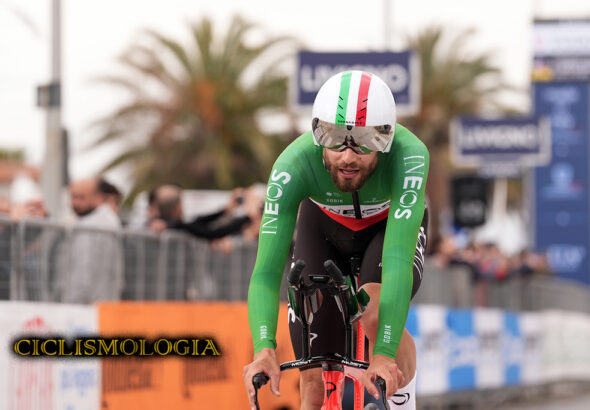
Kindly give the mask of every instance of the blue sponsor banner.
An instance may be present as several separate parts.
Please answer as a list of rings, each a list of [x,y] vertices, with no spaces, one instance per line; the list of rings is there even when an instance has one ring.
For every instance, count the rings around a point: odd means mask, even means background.
[[[447,316],[447,327],[450,332],[449,349],[449,387],[451,391],[456,390],[466,390],[476,388],[476,363],[478,352],[478,344],[473,321],[474,316],[472,310],[467,310],[449,309]]]
[[[552,160],[547,166],[534,169],[534,237],[536,250],[547,253],[550,266],[558,276],[590,284],[590,276],[588,258],[590,239],[590,227],[588,222],[589,204],[588,180],[589,176],[589,95],[588,82],[562,82],[558,83],[534,83],[535,114],[550,116],[552,131]]]
[[[295,104],[301,106],[312,105],[318,90],[324,82],[336,73],[347,70],[359,70],[366,71],[376,74],[388,84],[394,96],[398,113],[406,115],[415,113],[419,107],[420,87],[420,72],[417,58],[412,51],[394,52],[349,52],[345,53],[327,52],[322,53],[305,51],[299,51],[298,56],[298,62],[296,78],[293,94]]]
[[[538,117],[504,118],[491,120],[472,117],[461,117],[454,120],[452,126],[451,144],[454,162],[460,165],[479,165],[489,162],[516,162],[522,165],[535,165],[548,163],[551,155],[550,138],[551,131],[549,121],[545,118]]]
[[[96,368],[79,366],[75,367],[71,366],[69,367],[65,367],[61,369],[59,387],[61,394],[66,394],[70,391],[74,391],[73,397],[77,397],[82,398],[91,395],[93,389],[100,389],[99,377],[100,375]]]
[[[504,312],[504,332],[503,355],[505,359],[505,370],[504,385],[518,385],[521,381],[521,368],[524,357],[524,349],[522,333],[521,333],[518,314],[513,312]]]

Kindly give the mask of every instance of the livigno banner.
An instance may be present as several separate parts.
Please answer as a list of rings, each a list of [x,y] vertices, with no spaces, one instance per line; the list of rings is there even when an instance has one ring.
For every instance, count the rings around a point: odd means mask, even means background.
[[[296,75],[291,85],[291,101],[296,106],[311,106],[320,87],[328,79],[339,72],[347,70],[359,70],[371,72],[383,79],[390,88],[395,98],[398,115],[411,115],[417,112],[420,102],[420,73],[418,57],[411,51],[393,52],[321,52],[300,51],[298,54]]]

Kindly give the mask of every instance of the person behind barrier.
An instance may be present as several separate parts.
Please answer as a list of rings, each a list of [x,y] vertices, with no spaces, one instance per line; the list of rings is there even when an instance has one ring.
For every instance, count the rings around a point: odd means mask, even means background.
[[[257,219],[254,213],[248,211],[248,215],[237,217],[232,216],[233,211],[243,203],[245,190],[238,188],[234,190],[226,207],[217,212],[197,217],[189,222],[183,222],[183,216],[182,189],[175,185],[170,184],[161,186],[156,189],[154,201],[158,216],[150,222],[149,229],[158,232],[168,229],[180,230],[199,238],[210,240],[219,239],[230,235],[239,234],[248,226]]]
[[[109,201],[101,190],[101,180],[103,190],[106,182],[98,178],[88,178],[74,181],[70,185],[70,197],[72,209],[77,218],[72,227],[72,234],[68,253],[67,276],[63,278],[61,285],[62,295],[62,301],[72,303],[89,303],[102,300],[114,300],[119,299],[123,284],[122,266],[123,262],[121,242],[117,235],[117,231],[122,227],[121,221]]]
[[[411,398],[403,406],[395,405],[398,409],[414,409],[416,362],[414,341],[405,328],[410,301],[421,283],[426,241],[427,215],[424,196],[429,164],[429,154],[424,144],[410,131],[396,122],[395,102],[389,87],[377,75],[359,71],[346,71],[333,76],[320,88],[313,106],[312,130],[303,134],[285,149],[275,162],[268,182],[256,264],[250,280],[248,299],[248,313],[255,354],[252,362],[244,368],[244,379],[251,406],[253,401],[252,377],[261,371],[269,376],[273,393],[279,394],[280,373],[275,351],[280,284],[294,229],[296,234],[293,260],[301,259],[307,264],[302,276],[323,273],[323,261],[332,258],[343,271],[350,270],[349,259],[352,255],[361,257],[360,285],[372,298],[361,320],[372,349],[368,368],[361,381],[374,397],[379,393],[373,382],[378,375],[386,381],[388,398],[397,392]],[[311,327],[311,355],[344,353],[344,329],[337,306],[332,297],[324,297],[322,306],[314,315]],[[320,409],[324,396],[321,367],[300,371],[302,409]],[[297,357],[301,354],[301,326],[290,313],[291,342]]]

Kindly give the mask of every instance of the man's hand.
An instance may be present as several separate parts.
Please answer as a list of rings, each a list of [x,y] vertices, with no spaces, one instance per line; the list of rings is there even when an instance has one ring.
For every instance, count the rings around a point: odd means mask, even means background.
[[[23,203],[13,205],[10,211],[11,217],[13,221],[17,222],[23,219],[28,218],[43,218],[47,217],[47,212],[41,199],[33,199],[27,201]]]
[[[154,219],[149,222],[148,229],[155,232],[159,234],[163,232],[167,229],[167,225],[165,221],[161,219]]]
[[[255,390],[252,383],[252,377],[258,373],[263,373],[270,377],[270,387],[273,394],[280,396],[279,388],[280,376],[280,369],[275,350],[270,348],[264,348],[254,356],[254,361],[243,368],[243,376],[251,409],[255,409],[254,398]]]
[[[228,203],[224,210],[225,215],[232,213],[236,209],[241,206],[244,200],[244,196],[246,191],[243,187],[239,187],[232,190]]]
[[[384,355],[378,355],[378,354],[371,357],[369,367],[361,378],[361,381],[369,393],[377,399],[379,399],[379,391],[374,383],[378,376],[385,380],[386,384],[386,398],[393,396],[398,389],[404,382],[404,377],[401,371],[398,367],[394,359]]]

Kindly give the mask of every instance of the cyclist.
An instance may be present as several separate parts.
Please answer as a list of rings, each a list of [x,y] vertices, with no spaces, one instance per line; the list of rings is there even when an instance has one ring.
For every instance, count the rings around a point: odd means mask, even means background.
[[[368,368],[361,380],[371,395],[378,397],[378,390],[372,382],[379,376],[386,380],[388,398],[397,392],[394,408],[414,410],[416,362],[414,341],[405,328],[410,301],[421,283],[426,239],[427,213],[424,196],[430,156],[423,143],[407,129],[396,123],[395,101],[389,88],[377,75],[359,71],[346,71],[331,77],[319,90],[313,105],[312,131],[303,134],[287,147],[275,162],[268,183],[256,262],[249,286],[248,305],[249,322],[254,345],[254,359],[244,370],[244,379],[252,407],[254,390],[251,381],[255,373],[262,372],[270,377],[271,391],[278,396],[280,373],[275,353],[280,284],[294,229],[296,234],[293,260],[302,259],[307,264],[302,275],[322,273],[325,259],[333,259],[343,271],[350,269],[348,260],[352,255],[362,256],[360,283],[371,299],[361,321],[372,348]],[[333,298],[323,298],[323,304],[315,314],[310,328],[312,355],[344,353],[344,328]],[[300,372],[302,409],[320,409],[324,396],[321,368],[311,368]],[[290,312],[289,321],[292,345],[297,356],[301,351],[301,326]]]

